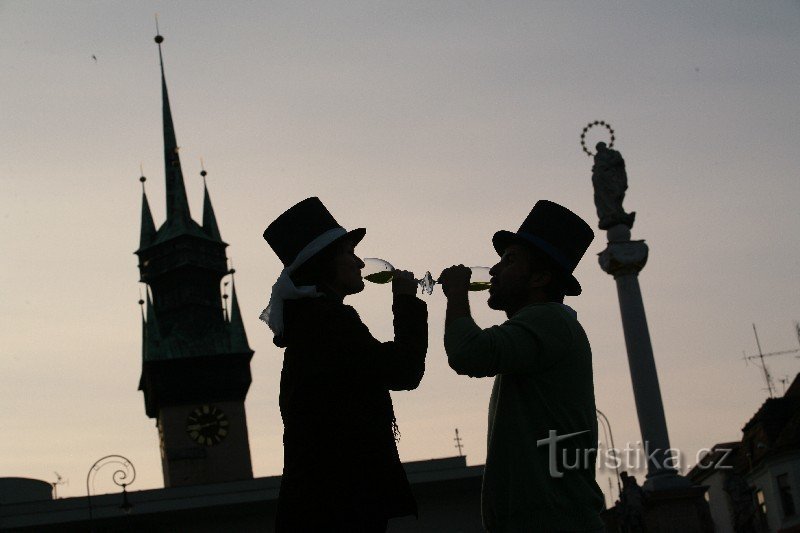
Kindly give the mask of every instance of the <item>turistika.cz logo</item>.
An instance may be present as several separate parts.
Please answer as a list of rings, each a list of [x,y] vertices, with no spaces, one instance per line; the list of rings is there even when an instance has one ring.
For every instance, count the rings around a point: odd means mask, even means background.
[[[548,469],[551,477],[560,478],[564,476],[564,470],[575,470],[595,467],[596,459],[600,459],[597,468],[620,469],[636,471],[651,465],[659,469],[682,470],[684,456],[679,449],[671,448],[664,450],[657,448],[651,450],[647,442],[643,444],[638,440],[633,447],[628,442],[623,449],[601,447],[599,441],[596,448],[561,449],[560,462],[558,455],[558,443],[589,432],[588,430],[559,435],[556,430],[548,430],[548,437],[537,440],[537,447],[548,446]],[[695,461],[696,467],[702,469],[716,469],[720,470],[731,469],[732,465],[726,464],[728,457],[733,450],[717,448],[713,449],[702,448],[696,452]],[[713,461],[703,461],[704,457],[712,451],[720,455]],[[568,455],[571,451],[574,455],[573,461]]]

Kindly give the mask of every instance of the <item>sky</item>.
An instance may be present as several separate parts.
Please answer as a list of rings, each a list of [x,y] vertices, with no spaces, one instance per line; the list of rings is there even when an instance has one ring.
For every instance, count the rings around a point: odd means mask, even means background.
[[[267,224],[300,199],[318,195],[344,228],[368,228],[357,252],[421,274],[457,263],[490,266],[497,260],[490,238],[499,229],[516,230],[538,198],[565,205],[596,227],[590,160],[581,150],[578,137],[588,121],[605,120],[612,125],[629,174],[625,210],[637,212],[632,238],[645,240],[651,250],[641,283],[672,446],[681,450],[683,470],[695,463],[698,449],[741,438],[741,429],[767,397],[762,370],[742,358],[757,353],[752,324],[756,324],[764,352],[798,349],[795,321],[800,320],[799,176],[800,160],[800,5],[796,2],[389,2],[160,2],[0,1],[0,145],[2,285],[0,304],[0,475],[70,481],[59,487],[59,496],[85,496],[87,471],[100,456],[122,454],[137,467],[133,491],[163,486],[155,421],[146,417],[138,381],[141,368],[141,326],[137,261],[141,201],[140,164],[157,226],[165,219],[161,99],[154,17],[158,12],[172,110],[193,217],[202,220],[202,157],[219,226],[235,268],[237,290],[251,347],[253,381],[246,403],[254,475],[279,475],[282,467],[282,427],[277,401],[282,355],[259,316],[282,265],[260,236]],[[447,365],[442,342],[445,300],[438,288],[428,297],[430,338],[426,374],[417,391],[393,393],[403,461],[455,456],[454,431],[458,427],[469,465],[484,463],[490,379],[458,377]],[[575,273],[585,291],[565,301],[576,310],[592,344],[596,406],[608,416],[617,449],[640,440],[614,280],[597,265],[607,241],[599,231]],[[391,339],[391,289],[373,284],[349,299],[376,338]],[[799,360],[792,354],[766,358],[779,394],[800,370]],[[487,309],[485,292],[470,297],[475,319],[483,327],[503,322],[505,315]],[[116,491],[108,473],[98,478],[92,492]],[[609,469],[598,471],[597,481],[608,494]],[[591,130],[590,142],[604,139],[601,131]]]

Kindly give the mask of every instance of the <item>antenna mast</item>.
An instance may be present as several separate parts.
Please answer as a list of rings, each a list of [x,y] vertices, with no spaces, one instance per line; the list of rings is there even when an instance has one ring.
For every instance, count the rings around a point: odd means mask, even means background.
[[[777,351],[778,352],[763,353],[755,324],[753,324],[753,329],[758,349],[758,355],[744,356],[745,364],[750,360],[757,359],[760,361],[760,365],[764,373],[764,377],[767,384],[767,388],[770,398],[774,398],[774,389],[773,380],[771,375],[764,360],[765,357],[795,353],[800,352],[800,349]],[[798,340],[800,343],[800,323],[795,321],[795,325],[798,336]]]
[[[758,349],[761,365],[764,372],[766,382],[770,398],[774,397],[772,379],[767,367],[764,361],[764,355],[761,348],[755,324],[753,322],[753,329]]]

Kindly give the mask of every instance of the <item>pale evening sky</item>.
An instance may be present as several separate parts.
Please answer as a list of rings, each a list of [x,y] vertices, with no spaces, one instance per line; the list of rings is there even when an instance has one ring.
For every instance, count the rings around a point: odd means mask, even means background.
[[[55,480],[55,470],[71,482],[58,495],[83,496],[85,475],[96,458],[121,453],[136,465],[138,477],[131,491],[162,486],[157,432],[137,389],[141,360],[138,270],[136,266],[141,200],[138,165],[142,164],[156,224],[164,222],[164,182],[159,74],[153,15],[159,12],[167,79],[192,215],[202,217],[201,156],[221,231],[237,272],[237,288],[251,347],[253,381],[246,404],[255,476],[278,475],[282,466],[282,427],[277,403],[281,353],[258,318],[281,264],[260,236],[265,226],[290,205],[308,196],[319,196],[345,228],[366,227],[369,233],[356,250],[422,274],[456,263],[491,266],[496,259],[489,240],[497,229],[516,230],[536,200],[544,197],[567,206],[596,226],[589,159],[579,150],[579,133],[588,121],[603,119],[614,125],[630,178],[625,208],[638,212],[632,238],[647,240],[652,252],[640,277],[672,444],[683,451],[684,467],[694,463],[697,449],[741,437],[741,428],[767,396],[759,369],[743,365],[741,352],[756,352],[751,323],[756,322],[765,352],[799,348],[793,322],[800,319],[800,178],[800,4],[796,2],[361,2],[87,2],[1,1],[0,6],[0,163],[3,265],[0,310],[0,475]],[[454,456],[454,427],[460,430],[469,464],[484,463],[489,379],[460,378],[448,368],[442,345],[444,301],[438,287],[429,301],[430,344],[426,374],[417,391],[393,393],[403,461]],[[576,309],[593,346],[597,406],[609,417],[618,448],[640,439],[613,279],[596,264],[606,236],[600,232],[576,272],[585,293],[566,302]],[[349,300],[379,339],[391,338],[390,289],[373,285]],[[471,296],[477,323],[489,327],[505,317],[485,307],[485,292]],[[768,360],[776,381],[799,371],[798,359],[789,354]],[[598,473],[598,483],[608,492],[608,470]],[[117,489],[98,479],[97,492]]]

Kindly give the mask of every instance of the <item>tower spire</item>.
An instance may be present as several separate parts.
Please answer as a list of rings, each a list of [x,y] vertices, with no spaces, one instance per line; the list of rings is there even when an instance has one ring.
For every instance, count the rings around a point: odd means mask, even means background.
[[[145,185],[146,177],[142,174],[139,179],[142,184],[142,204],[141,219],[140,242],[139,248],[140,250],[151,244],[155,238],[156,234],[156,230],[149,204],[145,190]]]
[[[161,44],[164,38],[158,33],[154,39],[158,46],[162,83],[162,100],[165,168],[167,211],[167,222],[187,223],[190,218],[190,212],[178,153],[179,147],[177,143],[165,78],[163,59]],[[156,24],[158,32],[157,17]]]
[[[201,170],[200,174],[203,178],[204,190],[204,199],[203,210],[202,227],[208,236],[216,240],[220,241],[222,240],[208,190],[206,180],[207,173],[204,168],[203,163],[201,158]]]

